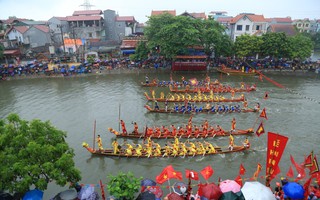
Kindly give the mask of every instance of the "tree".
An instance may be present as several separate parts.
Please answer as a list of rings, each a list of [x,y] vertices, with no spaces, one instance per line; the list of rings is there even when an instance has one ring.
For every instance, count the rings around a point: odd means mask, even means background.
[[[139,191],[140,186],[140,182],[142,179],[142,177],[138,178],[134,176],[131,172],[126,173],[126,174],[120,171],[116,176],[109,174],[108,177],[110,180],[107,185],[107,188],[111,195],[115,197],[120,200],[131,200],[135,199],[135,193]]]
[[[147,46],[146,41],[140,41],[137,45],[136,49],[135,50],[135,55],[134,53],[131,57],[130,55],[130,59],[135,60],[143,60],[148,58],[148,56],[149,50]]]
[[[262,38],[254,35],[253,36],[246,34],[245,34],[236,38],[235,45],[234,44],[236,55],[239,57],[244,57],[255,56],[261,52],[261,47],[263,43],[263,42]]]
[[[284,32],[270,33],[272,32],[264,34],[260,37],[262,37],[263,43],[261,48],[262,52],[265,56],[270,56],[276,58],[285,58],[289,57],[290,52],[290,45],[287,37],[285,33]]]
[[[302,35],[303,34],[298,34],[294,36],[288,38],[289,40],[291,50],[290,51],[290,58],[295,59],[305,60],[305,59],[310,57],[312,53],[313,48],[313,44],[310,38]]]
[[[0,119],[0,158],[1,162],[0,169],[0,190],[8,190],[11,192],[26,193],[31,187],[35,187],[41,190],[46,190],[49,182],[53,181],[60,186],[64,186],[68,183],[75,183],[81,180],[80,171],[76,168],[73,160],[74,154],[73,149],[71,149],[65,141],[66,133],[55,128],[49,121],[43,122],[37,119],[32,120],[31,122],[23,120],[16,114],[11,114],[5,119]]]
[[[4,55],[4,47],[1,43],[0,45],[0,59],[2,59]]]

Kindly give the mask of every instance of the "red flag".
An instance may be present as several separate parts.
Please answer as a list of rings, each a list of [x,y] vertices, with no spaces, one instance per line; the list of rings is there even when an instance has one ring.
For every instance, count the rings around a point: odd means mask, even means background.
[[[295,167],[298,173],[298,175],[296,179],[294,180],[295,182],[304,178],[306,175],[304,168],[297,163],[295,161],[292,155],[290,155],[290,159],[292,163]]]
[[[195,180],[199,180],[199,177],[197,172],[192,170],[187,170],[186,168],[185,172],[186,178],[190,179],[188,178]]]
[[[260,114],[259,118],[260,117],[263,118],[268,119],[266,113],[266,109],[264,108]]]
[[[307,157],[306,159],[305,157],[304,166],[310,169],[311,166],[312,168],[313,162],[313,150]]]
[[[173,178],[177,179],[182,180],[182,173],[180,172],[175,171],[173,167],[171,166],[173,165],[168,165],[170,166],[165,167],[161,173],[157,176],[156,177],[156,182],[160,184],[162,184],[166,181],[172,178]]]
[[[181,180],[183,179],[183,177],[182,173],[177,171],[173,171],[170,176],[170,178],[173,178]]]
[[[258,177],[261,170],[262,170],[262,166],[259,162],[257,165],[257,168],[253,175],[250,179],[251,180],[257,180]]]
[[[234,181],[238,183],[241,187],[243,186],[243,182],[241,177],[239,174],[235,179]]]
[[[286,146],[287,140],[288,142],[288,137],[283,136],[275,133],[269,132],[268,133],[268,141],[267,152],[266,171],[266,176],[268,177],[272,177],[273,173],[275,173],[277,169],[277,167],[279,163],[283,153]]]
[[[205,180],[207,180],[213,175],[214,171],[210,165],[208,165],[208,166],[201,170],[201,172],[200,172],[202,176],[203,176]]]
[[[319,172],[319,168],[316,156],[314,156],[312,166],[308,169],[310,169],[310,173],[309,174],[311,175],[315,173],[318,173]]]
[[[309,195],[309,187],[311,183],[312,178],[313,179],[312,175],[305,183],[303,186],[305,192],[304,195],[306,197],[310,196]]]
[[[274,179],[278,174],[280,174],[281,171],[278,164],[277,166],[273,173],[270,175],[269,180],[270,181]]]
[[[246,172],[246,170],[242,164],[243,163],[240,164],[239,175],[244,175]]]
[[[286,175],[288,177],[292,177],[290,178],[294,177],[294,173],[292,168],[291,165]]]
[[[265,133],[264,126],[263,128],[263,124],[262,121],[256,131],[256,134],[258,137],[264,133]]]

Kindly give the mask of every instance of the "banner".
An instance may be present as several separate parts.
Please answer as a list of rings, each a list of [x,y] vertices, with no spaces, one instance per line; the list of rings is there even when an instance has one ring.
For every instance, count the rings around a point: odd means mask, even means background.
[[[285,148],[288,140],[288,137],[283,136],[275,133],[269,132],[268,133],[268,141],[267,152],[266,171],[266,176],[272,177],[272,176],[277,168]]]

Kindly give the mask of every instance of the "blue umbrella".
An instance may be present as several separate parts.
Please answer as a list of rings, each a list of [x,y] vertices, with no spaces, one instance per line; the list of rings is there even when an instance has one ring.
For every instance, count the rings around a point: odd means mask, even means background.
[[[150,179],[146,178],[141,181],[141,186],[146,186],[144,187],[149,186],[156,186],[156,182]]]
[[[288,197],[295,199],[302,199],[304,198],[304,194],[305,190],[304,191],[303,186],[295,182],[289,182],[283,186],[283,190],[285,195]]]
[[[42,200],[43,196],[43,191],[36,189],[32,190],[31,190],[26,193],[23,198],[23,200]]]

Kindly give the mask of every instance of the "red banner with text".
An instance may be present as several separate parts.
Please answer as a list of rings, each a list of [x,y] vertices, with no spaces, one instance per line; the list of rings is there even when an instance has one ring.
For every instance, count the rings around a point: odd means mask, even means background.
[[[272,177],[272,176],[275,172],[280,161],[285,148],[288,140],[288,137],[277,134],[276,133],[268,132],[268,141],[267,152],[266,171],[266,176]]]

